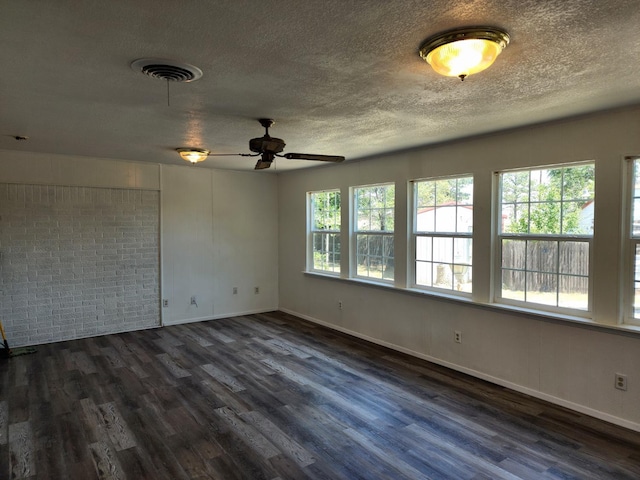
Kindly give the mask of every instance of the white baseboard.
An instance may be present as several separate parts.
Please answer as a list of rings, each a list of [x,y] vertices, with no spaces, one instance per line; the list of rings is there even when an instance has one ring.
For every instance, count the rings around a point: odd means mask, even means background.
[[[272,312],[278,310],[277,308],[271,308],[267,309],[261,309],[251,310],[236,312],[232,312],[221,314],[202,317],[191,318],[172,321],[163,321],[162,326],[170,326],[214,320],[225,318],[229,318],[239,316],[255,314]]]
[[[640,424],[597,410],[527,387],[522,386],[481,372],[427,355],[384,341],[305,315],[285,308],[279,308],[284,312],[361,339],[376,344],[425,360],[430,362],[510,389],[575,411],[640,433]]]

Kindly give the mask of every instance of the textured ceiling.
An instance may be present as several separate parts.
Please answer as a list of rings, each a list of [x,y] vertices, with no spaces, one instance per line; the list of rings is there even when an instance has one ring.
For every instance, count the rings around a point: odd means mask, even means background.
[[[583,0],[443,0],[421,1],[268,0],[186,1],[164,0],[3,0],[0,6],[0,149],[34,151],[184,165],[173,149],[180,147],[205,147],[217,153],[248,153],[248,139],[264,134],[256,118],[271,117],[277,120],[270,133],[287,141],[286,151],[343,155],[351,159],[640,102],[640,2],[636,0],[587,1]],[[457,27],[488,24],[508,30],[512,42],[490,69],[463,81],[436,75],[417,53],[420,43],[429,35]],[[170,107],[167,103],[167,83],[132,71],[129,63],[141,57],[168,58],[198,66],[205,75],[194,83],[170,83]],[[252,169],[256,159],[232,156],[208,158],[201,167]],[[318,163],[277,159],[277,170],[314,166]],[[16,142],[14,135],[29,136],[29,141]]]

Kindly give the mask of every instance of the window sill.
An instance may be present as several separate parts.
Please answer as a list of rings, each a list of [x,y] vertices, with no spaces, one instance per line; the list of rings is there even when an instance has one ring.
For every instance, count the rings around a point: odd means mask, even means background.
[[[592,319],[546,311],[526,308],[504,304],[482,302],[476,301],[469,297],[441,292],[430,291],[413,288],[399,288],[394,285],[386,283],[365,280],[358,278],[344,278],[339,276],[312,271],[302,271],[305,276],[314,277],[363,286],[392,290],[402,294],[406,294],[454,303],[461,303],[495,311],[509,312],[518,315],[537,318],[545,321],[559,323],[571,323],[575,325],[598,330],[607,330],[623,334],[640,335],[640,325],[624,324],[609,324],[596,322]]]

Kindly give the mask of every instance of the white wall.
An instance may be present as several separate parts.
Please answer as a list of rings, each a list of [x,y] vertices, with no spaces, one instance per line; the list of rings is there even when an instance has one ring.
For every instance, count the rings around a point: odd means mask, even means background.
[[[160,193],[160,244],[161,298],[168,300],[168,307],[159,309],[162,316],[154,324],[173,324],[277,309],[278,296],[277,253],[277,176],[262,172],[230,172],[190,166],[162,166],[151,163],[136,163],[116,160],[0,150],[0,183],[16,184],[97,187],[113,189],[150,190]],[[195,295],[197,306],[190,304],[190,298]],[[110,333],[108,324],[100,333]],[[238,293],[233,295],[233,287],[238,287]],[[51,337],[48,342],[63,339]],[[253,292],[259,286],[259,295]],[[6,326],[9,319],[2,318]]]
[[[624,156],[640,154],[640,108],[632,108],[389,155],[364,161],[279,174],[280,250],[280,308],[291,313],[474,375],[640,431],[640,329],[616,329],[622,315],[620,279],[624,269],[620,258],[622,239],[622,195]],[[594,160],[596,164],[596,184],[593,295],[593,320],[580,323],[509,311],[491,306],[492,218],[493,172],[505,169],[578,161]],[[390,181],[396,182],[396,288],[381,288],[344,279],[333,279],[305,274],[306,219],[305,193],[309,191],[340,188],[344,199],[349,195],[349,187]],[[474,286],[473,303],[452,300],[407,291],[407,181],[451,174],[474,174]],[[625,373],[628,377],[628,392],[614,389],[614,373]],[[457,345],[453,340],[453,330],[461,330],[463,342]],[[349,238],[343,231],[343,249]]]
[[[171,324],[230,316],[237,314],[275,310],[278,302],[277,260],[277,183],[275,175],[177,166],[162,166],[162,274],[163,296],[170,303],[163,311],[163,324]],[[196,296],[197,306],[189,304],[192,296]],[[235,286],[238,293],[232,294]],[[260,293],[254,294],[257,286]]]

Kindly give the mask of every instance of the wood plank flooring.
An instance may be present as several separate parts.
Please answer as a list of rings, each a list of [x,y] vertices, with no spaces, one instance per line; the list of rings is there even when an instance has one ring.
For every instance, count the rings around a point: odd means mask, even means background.
[[[0,479],[171,479],[332,479],[640,479],[640,433],[626,430],[333,331],[279,312],[274,312],[39,346],[38,353],[0,361]]]

